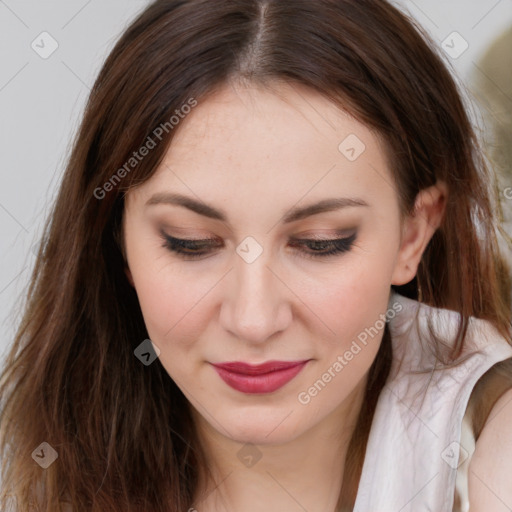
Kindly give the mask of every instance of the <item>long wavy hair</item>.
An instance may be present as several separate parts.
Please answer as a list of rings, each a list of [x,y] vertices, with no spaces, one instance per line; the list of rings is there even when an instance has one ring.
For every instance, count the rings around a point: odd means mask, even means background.
[[[492,194],[494,178],[485,160],[456,83],[432,41],[413,21],[385,0],[156,0],[143,10],[120,37],[95,81],[74,143],[56,201],[46,223],[41,245],[26,294],[24,314],[1,375],[0,443],[3,487],[0,506],[2,510],[58,512],[66,502],[75,511],[110,512],[183,512],[192,507],[199,480],[207,465],[185,398],[158,360],[146,367],[134,356],[134,349],[148,336],[135,291],[126,278],[121,229],[125,193],[152,177],[178,129],[168,121],[192,99],[200,103],[230,79],[267,85],[277,81],[306,85],[375,131],[384,141],[390,169],[396,182],[402,213],[412,213],[417,192],[443,179],[450,191],[444,218],[425,251],[415,279],[396,291],[433,306],[455,310],[460,314],[459,332],[447,365],[461,355],[469,316],[486,319],[510,341],[510,276],[497,251],[496,201]],[[365,398],[347,453],[338,509],[351,510],[354,504],[374,409],[391,364],[390,334],[386,327],[380,349],[371,368]],[[500,381],[490,389],[478,388],[478,398],[486,396],[489,405],[479,409],[477,432],[497,395],[512,384],[511,366],[502,366]],[[58,452],[58,459],[44,470],[30,456],[45,441]],[[125,165],[161,125],[156,146],[128,172]],[[433,350],[438,351],[441,341],[430,340]]]

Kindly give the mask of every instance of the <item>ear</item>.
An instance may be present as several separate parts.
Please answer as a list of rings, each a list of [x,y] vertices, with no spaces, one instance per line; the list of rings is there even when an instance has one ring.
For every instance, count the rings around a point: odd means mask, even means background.
[[[438,181],[435,185],[420,191],[417,196],[413,213],[405,218],[403,222],[401,242],[392,277],[392,285],[402,285],[411,281],[415,276],[424,251],[433,235],[441,223],[445,212],[448,189],[444,182]]]

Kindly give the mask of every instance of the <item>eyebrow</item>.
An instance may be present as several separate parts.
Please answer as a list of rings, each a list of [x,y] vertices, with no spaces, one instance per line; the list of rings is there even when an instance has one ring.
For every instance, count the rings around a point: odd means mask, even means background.
[[[282,222],[286,224],[300,220],[316,214],[338,210],[350,207],[366,207],[370,206],[367,202],[359,198],[330,198],[302,207],[294,207],[287,211],[282,218]],[[223,210],[215,208],[212,206],[184,195],[175,193],[158,193],[154,195],[145,203],[145,207],[161,204],[175,205],[184,207],[200,215],[213,219],[228,223],[228,216]]]

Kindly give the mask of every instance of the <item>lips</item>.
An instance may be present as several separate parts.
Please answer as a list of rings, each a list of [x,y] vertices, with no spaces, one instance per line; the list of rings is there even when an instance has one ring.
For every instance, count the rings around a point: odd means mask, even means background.
[[[241,392],[251,394],[271,393],[282,387],[291,380],[302,370],[309,360],[301,361],[271,361],[258,365],[252,365],[242,362],[229,362],[217,364],[213,364],[213,366],[223,381],[231,387]]]

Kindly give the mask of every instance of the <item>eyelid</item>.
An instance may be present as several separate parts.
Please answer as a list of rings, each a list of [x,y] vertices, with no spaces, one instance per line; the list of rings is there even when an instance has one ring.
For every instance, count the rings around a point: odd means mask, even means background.
[[[342,230],[325,230],[325,233],[318,233],[318,231],[312,231],[314,230],[307,231],[298,235],[291,236],[290,238],[294,240],[332,240],[352,237],[353,235],[357,233],[357,228]]]
[[[349,239],[357,233],[357,229],[352,229],[350,230],[337,230],[333,232],[329,231],[329,234],[319,235],[318,233],[308,234],[311,232],[300,233],[302,234],[290,237],[291,240],[296,241],[331,241],[343,239]],[[177,237],[169,234],[162,230],[160,230],[160,235],[165,239],[169,239],[178,242],[191,242],[195,243],[210,242],[214,242],[219,241],[219,238],[214,236],[206,237],[187,237],[181,236]]]
[[[294,251],[294,257],[300,254],[303,258],[315,260],[319,261],[323,259],[326,260],[335,256],[339,256],[351,250],[357,237],[357,229],[349,236],[343,236],[324,238],[316,238],[312,237],[291,239],[291,246],[297,245],[303,248]],[[161,230],[161,235],[164,242],[162,246],[184,261],[202,260],[217,249],[216,244],[208,243],[219,239],[215,238],[191,239],[178,238],[168,235]],[[313,244],[320,244],[325,243],[326,247],[316,250],[310,246],[307,246],[308,243]]]
[[[165,241],[174,243],[178,245],[188,244],[203,245],[207,247],[222,245],[218,243],[219,239],[215,237],[199,238],[188,238],[176,237],[162,233],[162,237]]]

